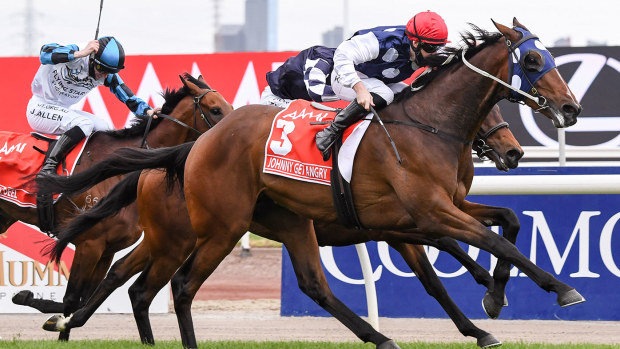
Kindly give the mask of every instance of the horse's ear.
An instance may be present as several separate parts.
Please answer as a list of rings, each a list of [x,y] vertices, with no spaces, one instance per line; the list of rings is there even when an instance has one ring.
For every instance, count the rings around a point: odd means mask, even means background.
[[[179,75],[179,77],[184,86],[190,88],[187,86],[187,82],[182,75]]]
[[[207,89],[211,89],[210,87],[202,75],[200,75],[197,80],[200,82],[204,83],[207,87]]]
[[[514,17],[513,20],[513,27],[518,27],[526,30],[529,31],[529,29],[528,29],[518,21],[516,17]]]
[[[183,84],[189,91],[195,95],[200,95],[202,91],[198,86],[191,81],[185,78],[181,75],[179,75],[179,77],[181,80]]]
[[[499,32],[503,34],[505,38],[514,42],[517,42],[520,38],[520,36],[518,32],[508,27],[503,25],[496,22],[491,19],[496,28],[500,31]]]

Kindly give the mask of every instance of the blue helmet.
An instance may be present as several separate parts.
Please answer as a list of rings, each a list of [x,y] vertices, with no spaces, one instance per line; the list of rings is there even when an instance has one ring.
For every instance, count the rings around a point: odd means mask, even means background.
[[[96,65],[99,65],[98,70],[110,73],[117,73],[124,68],[125,53],[121,44],[114,37],[108,36],[98,38],[99,44],[99,49],[95,54],[93,58]]]

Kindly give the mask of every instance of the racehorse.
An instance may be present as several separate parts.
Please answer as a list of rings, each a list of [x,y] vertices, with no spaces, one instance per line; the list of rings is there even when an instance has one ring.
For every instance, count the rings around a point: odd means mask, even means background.
[[[108,274],[83,308],[71,315],[71,321],[65,325],[72,328],[82,326],[111,293],[139,271],[144,272],[129,290],[141,339],[144,344],[155,344],[148,318],[148,310],[153,298],[166,283],[192,250],[197,237],[192,233],[183,198],[178,185],[170,195],[161,184],[165,179],[162,171],[146,171],[138,178],[136,171],[127,176],[110,191],[94,208],[75,218],[67,228],[60,234],[52,255],[52,259],[58,259],[67,243],[102,219],[114,214],[137,197],[141,225],[144,229],[145,235],[143,242],[127,256],[113,265]],[[418,276],[428,293],[438,300],[463,334],[477,338],[479,347],[490,347],[501,343],[495,337],[473,325],[451,300],[434,271],[421,247],[396,242],[392,244],[401,254]],[[507,127],[496,105],[486,118],[476,138],[480,140],[477,146],[483,146],[484,141],[488,142],[488,150],[482,151],[495,160],[498,169],[503,170],[516,167],[523,153],[518,143]],[[314,221],[316,234],[319,245],[346,245],[380,239],[390,233],[375,230],[363,231],[347,229],[336,225],[328,226]],[[297,236],[277,228],[277,218],[265,219],[273,203],[263,200],[257,207],[255,214],[256,219],[250,229],[254,233],[283,243],[290,248]],[[450,252],[469,269],[476,281],[489,289],[492,285],[492,279],[488,272],[479,266],[451,239],[428,240],[421,237],[421,241]],[[477,212],[479,219],[484,219],[487,225],[501,224],[508,235],[518,233],[519,226],[513,211],[480,205]],[[464,186],[469,188],[473,174],[473,163],[470,155],[462,167]],[[46,323],[47,329],[58,330],[55,325],[60,318],[56,316]],[[91,171],[99,172],[96,165]],[[463,206],[473,204],[464,201]]]
[[[143,143],[150,147],[170,146],[194,140],[232,110],[232,106],[216,91],[210,88],[202,78],[196,79],[186,73],[181,79],[183,87],[176,90],[166,90],[163,96],[165,100],[162,110],[162,115],[153,120],[141,119],[131,127],[125,129],[94,133],[89,139],[83,156],[75,169],[75,173],[82,172],[120,147],[139,147]],[[114,253],[135,243],[141,235],[141,229],[137,226],[138,218],[136,206],[132,205],[113,220],[103,221],[72,242],[76,248],[65,295],[62,303],[33,299],[31,291],[20,291],[13,300],[20,304],[35,305],[41,312],[63,312],[68,315],[79,309],[80,301],[85,302],[106,274],[111,263]],[[87,207],[86,198],[102,198],[112,186],[121,179],[117,178],[108,180],[92,188],[86,193],[59,200],[54,214],[61,220],[66,220]],[[0,227],[2,233],[17,220],[31,224],[37,224],[37,209],[20,207],[0,199]],[[59,338],[66,340],[69,336],[69,331],[61,333]],[[124,234],[115,234],[120,230]]]
[[[420,235],[430,239],[453,238],[487,251],[505,261],[501,271],[499,262],[494,273],[494,288],[503,288],[509,277],[509,264],[514,264],[544,290],[556,292],[558,305],[566,306],[586,301],[575,289],[561,282],[532,263],[508,240],[496,234],[456,205],[464,194],[458,172],[458,163],[469,150],[469,146],[484,117],[500,99],[521,101],[551,119],[556,127],[567,127],[576,123],[581,107],[553,64],[553,57],[531,33],[515,19],[513,29],[493,22],[500,33],[490,34],[476,27],[480,45],[472,34],[464,34],[467,47],[452,50],[457,56],[452,62],[437,69],[435,77],[427,87],[413,95],[409,91],[379,113],[383,120],[397,122],[397,128],[386,122],[401,156],[399,162],[392,148],[386,145],[377,125],[371,124],[361,142],[355,161],[352,183],[355,206],[361,223],[365,228],[405,232],[390,234],[391,242],[418,243]],[[275,202],[279,208],[267,211],[279,218],[278,228],[296,232],[295,246],[289,252],[297,272],[312,269],[304,262],[318,260],[318,248],[310,219],[328,223],[338,221],[330,191],[327,187],[263,173],[264,146],[279,108],[253,105],[239,108],[193,144],[147,151],[127,150],[125,162],[119,164],[131,170],[165,167],[171,172],[182,172],[187,208],[193,230],[197,237],[196,247],[173,279],[174,299],[184,345],[196,346],[190,337],[191,319],[191,300],[201,285],[250,226],[259,197],[264,196]],[[311,279],[300,282],[302,290],[354,332],[361,340],[375,343],[379,348],[397,348],[396,344],[357,317],[325,289],[324,275],[308,273]],[[184,168],[169,169],[181,158],[186,158]],[[213,151],[223,145],[227,146],[226,152]],[[503,301],[491,294],[495,304]]]

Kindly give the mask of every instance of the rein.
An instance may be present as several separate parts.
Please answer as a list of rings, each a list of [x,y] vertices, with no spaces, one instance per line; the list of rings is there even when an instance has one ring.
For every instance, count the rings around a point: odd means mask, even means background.
[[[401,103],[404,115],[409,119],[409,122],[407,121],[394,120],[386,121],[386,123],[409,126],[418,128],[424,131],[434,134],[447,137],[457,141],[466,145],[471,145],[473,141],[468,141],[458,136],[438,129],[434,127],[420,122],[415,119],[408,114],[405,107],[405,103]]]
[[[194,127],[188,125],[177,119],[170,116],[166,114],[160,113],[154,114],[161,118],[167,119],[180,125],[188,129],[193,131],[199,135],[204,133],[196,129],[196,112],[200,110],[200,114],[203,121],[208,125],[209,129],[213,127],[213,123],[206,117],[201,105],[200,106],[200,101],[204,96],[210,92],[217,92],[216,90],[208,89],[203,93],[199,96],[193,98],[194,105],[193,118]],[[152,123],[153,117],[149,117],[143,138],[141,144],[140,148],[148,148],[147,137]]]
[[[461,55],[463,63],[469,68],[475,72],[483,76],[491,79],[511,90],[533,101],[540,107],[534,111],[538,112],[541,110],[549,108],[546,98],[538,93],[531,83],[528,77],[528,81],[532,87],[532,92],[538,96],[534,96],[518,88],[516,88],[493,75],[490,74],[483,70],[476,67],[465,59],[465,54],[468,48],[464,48]],[[521,60],[517,59],[515,51],[517,44],[513,47],[509,39],[505,39],[506,45],[510,53],[517,61],[522,70],[524,70]],[[520,41],[519,43],[536,38],[533,36]],[[511,101],[516,102],[521,102],[513,98],[507,98]],[[511,58],[509,54],[509,63]]]

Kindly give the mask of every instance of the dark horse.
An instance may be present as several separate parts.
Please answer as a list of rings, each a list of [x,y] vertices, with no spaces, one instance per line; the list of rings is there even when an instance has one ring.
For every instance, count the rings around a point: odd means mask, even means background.
[[[393,231],[381,239],[397,243],[420,243],[420,237],[427,239],[453,238],[490,252],[501,260],[494,273],[494,289],[503,289],[508,279],[510,264],[514,264],[542,288],[557,293],[557,303],[566,306],[586,301],[577,291],[542,270],[522,255],[510,241],[496,234],[458,206],[466,192],[462,190],[458,170],[460,160],[470,152],[470,143],[490,109],[501,99],[520,100],[512,94],[516,89],[528,99],[523,102],[551,119],[556,127],[566,127],[575,124],[581,108],[555,67],[546,68],[554,62],[548,51],[540,48],[527,30],[514,19],[515,29],[495,23],[500,33],[490,34],[478,29],[480,46],[472,34],[465,34],[467,48],[454,50],[457,56],[452,62],[436,70],[436,76],[426,88],[413,95],[407,93],[379,113],[384,120],[398,123],[397,128],[386,122],[403,160],[398,161],[391,147],[386,145],[380,127],[372,123],[361,143],[354,166],[352,184],[356,210],[362,224],[367,228]],[[184,192],[192,228],[197,237],[195,248],[172,280],[174,300],[184,346],[195,347],[195,340],[192,336],[191,301],[202,284],[250,226],[259,197],[266,197],[278,204],[265,212],[278,220],[278,228],[296,236],[290,255],[298,276],[309,276],[309,280],[299,280],[302,290],[354,332],[361,340],[373,342],[380,348],[397,348],[396,344],[355,315],[326,289],[324,275],[311,272],[319,269],[318,247],[311,219],[326,223],[338,223],[330,192],[327,187],[263,173],[264,147],[274,118],[280,108],[253,105],[238,109],[192,144],[148,151],[126,150],[127,160],[114,165],[131,170],[164,167],[183,176]],[[517,81],[510,75],[519,69],[525,72],[523,85],[514,88],[504,81]],[[500,294],[491,292],[493,302],[501,305]],[[227,146],[226,152],[213,151],[223,145]],[[72,319],[68,318],[60,321],[60,328]],[[186,158],[184,169],[176,166]]]
[[[144,344],[154,344],[153,334],[148,319],[148,310],[153,298],[187,257],[195,245],[196,237],[192,232],[180,188],[176,185],[171,196],[161,184],[165,179],[162,171],[145,171],[139,178],[133,173],[127,176],[113,188],[95,207],[72,220],[67,229],[60,233],[51,258],[58,259],[67,244],[97,222],[114,214],[137,197],[141,224],[145,232],[144,241],[127,256],[113,265],[110,271],[84,307],[75,312],[66,327],[81,327],[111,293],[139,271],[144,272],[129,290],[141,339]],[[424,252],[419,246],[394,242],[393,247],[397,249],[418,276],[428,293],[438,300],[463,334],[476,337],[481,348],[501,344],[495,337],[473,325],[451,300],[435,273]],[[485,119],[477,137],[479,148],[495,161],[497,168],[504,171],[516,167],[523,151],[503,120],[496,106]],[[377,230],[362,231],[349,229],[334,225],[327,226],[314,221],[315,229],[319,245],[345,245],[373,240],[381,240],[390,233]],[[262,199],[256,209],[254,222],[250,228],[254,233],[283,243],[291,250],[297,235],[278,229],[278,218],[269,216],[268,211],[274,203]],[[469,269],[477,282],[489,288],[494,284],[489,273],[476,264],[452,239],[429,240],[422,237],[420,241],[450,252]],[[502,225],[507,235],[514,235],[520,228],[512,210],[478,205],[475,211],[476,217],[489,225]],[[473,165],[471,157],[462,160],[459,171],[465,174],[462,178],[464,191],[469,189],[473,172]],[[45,329],[58,330],[55,325],[60,317],[56,316],[46,324],[54,324]],[[473,207],[474,203],[462,202],[461,207]],[[90,172],[98,172],[101,163],[91,168]],[[90,175],[85,172],[71,179]],[[76,186],[65,190],[84,190]],[[302,279],[311,279],[303,275]]]
[[[164,94],[165,103],[162,107],[162,116],[153,120],[141,119],[130,128],[96,133],[91,136],[81,159],[74,172],[80,173],[102,159],[106,158],[111,152],[120,147],[140,147],[143,142],[150,147],[159,147],[175,145],[195,139],[232,110],[232,106],[216,91],[211,89],[200,76],[198,80],[186,74],[181,79],[184,87],[174,90],[167,90]],[[76,248],[66,292],[62,304],[47,300],[33,299],[31,291],[22,291],[14,298],[14,302],[35,307],[43,312],[62,312],[68,315],[78,309],[81,302],[85,302],[106,274],[111,264],[114,253],[135,243],[142,233],[138,225],[137,207],[133,205],[121,213],[116,219],[103,221],[72,242]],[[59,221],[67,220],[81,211],[78,207],[87,208],[86,198],[102,198],[120,178],[115,178],[97,185],[86,192],[59,201],[55,209],[55,214]],[[18,220],[32,224],[38,224],[36,209],[19,207],[5,201],[0,201],[0,232],[4,232]],[[68,339],[68,331],[61,333],[61,339]]]

